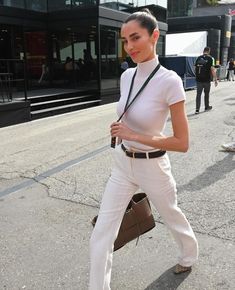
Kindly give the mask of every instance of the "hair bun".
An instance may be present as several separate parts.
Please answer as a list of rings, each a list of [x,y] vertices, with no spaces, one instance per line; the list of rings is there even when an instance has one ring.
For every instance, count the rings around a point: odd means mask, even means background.
[[[132,14],[130,14],[124,22],[124,24],[128,23],[128,22],[133,20],[139,22],[139,25],[143,28],[147,29],[149,33],[151,36],[154,30],[154,29],[158,29],[158,24],[157,20],[153,14],[152,14],[148,8],[144,8],[140,11],[137,11]]]
[[[148,14],[152,15],[151,11],[147,8],[144,8],[140,10],[140,12],[144,12]]]

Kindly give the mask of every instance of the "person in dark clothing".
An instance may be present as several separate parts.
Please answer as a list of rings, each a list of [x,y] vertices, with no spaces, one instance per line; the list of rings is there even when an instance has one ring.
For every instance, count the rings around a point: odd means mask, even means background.
[[[68,56],[67,58],[66,56],[65,66],[64,64],[65,73],[65,77],[67,81],[67,84],[71,84],[73,79],[73,71],[74,67],[73,60],[72,58]]]
[[[195,63],[196,73],[197,88],[196,103],[196,109],[195,114],[199,114],[201,103],[201,96],[203,89],[204,91],[204,95],[205,111],[208,111],[212,109],[212,106],[209,105],[209,96],[211,84],[211,80],[212,76],[213,78],[217,87],[218,83],[216,75],[216,71],[214,67],[214,60],[212,56],[210,56],[210,49],[209,47],[205,47],[203,53],[203,55],[200,55],[197,59]]]
[[[234,75],[234,73],[235,67],[233,58],[231,58],[228,63],[228,79],[229,81],[233,81],[235,80]]]

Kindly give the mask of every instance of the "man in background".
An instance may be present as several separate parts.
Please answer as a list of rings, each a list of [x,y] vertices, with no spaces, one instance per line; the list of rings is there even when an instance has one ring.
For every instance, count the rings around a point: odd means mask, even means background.
[[[202,55],[200,55],[197,59],[195,63],[195,69],[197,85],[196,105],[196,109],[195,114],[199,114],[200,110],[201,102],[201,95],[204,89],[204,95],[205,111],[208,111],[212,109],[212,106],[209,105],[209,96],[212,78],[213,78],[215,82],[215,86],[219,85],[218,84],[215,67],[214,66],[214,60],[212,56],[210,56],[210,49],[209,47],[205,47]]]
[[[233,81],[235,80],[234,75],[234,73],[235,67],[233,58],[231,58],[228,63],[227,65],[228,73],[228,79],[229,81]]]

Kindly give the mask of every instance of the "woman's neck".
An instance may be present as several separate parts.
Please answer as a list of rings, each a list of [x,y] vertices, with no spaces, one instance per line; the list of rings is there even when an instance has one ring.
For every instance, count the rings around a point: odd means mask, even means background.
[[[156,54],[152,59],[144,62],[140,63],[137,64],[137,73],[136,77],[144,78],[149,76],[149,75],[155,68],[158,64],[159,62],[158,57]]]

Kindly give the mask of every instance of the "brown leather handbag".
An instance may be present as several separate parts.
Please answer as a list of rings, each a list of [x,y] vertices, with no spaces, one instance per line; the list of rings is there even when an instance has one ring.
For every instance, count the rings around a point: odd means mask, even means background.
[[[155,222],[152,213],[149,201],[145,193],[136,193],[132,198],[125,212],[119,231],[117,238],[114,244],[114,252],[122,247],[127,243],[137,238],[137,242],[140,235],[141,235],[149,231],[155,227]],[[98,216],[95,216],[92,221],[92,224],[94,227]]]

